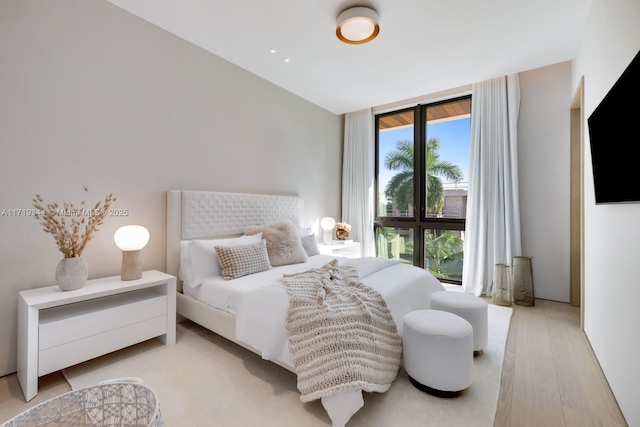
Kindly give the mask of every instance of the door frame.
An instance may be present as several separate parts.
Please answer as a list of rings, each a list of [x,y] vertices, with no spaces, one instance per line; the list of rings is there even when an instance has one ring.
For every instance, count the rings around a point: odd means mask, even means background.
[[[580,307],[580,328],[584,331],[584,127],[584,76],[582,76],[572,99],[570,109],[570,305]]]

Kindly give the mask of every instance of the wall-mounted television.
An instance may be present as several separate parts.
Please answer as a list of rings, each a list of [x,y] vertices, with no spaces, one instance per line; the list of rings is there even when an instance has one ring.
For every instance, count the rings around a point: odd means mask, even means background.
[[[593,112],[588,119],[588,123],[596,204],[627,203],[640,203],[640,157],[638,153],[640,149],[640,91],[640,50],[607,94]]]

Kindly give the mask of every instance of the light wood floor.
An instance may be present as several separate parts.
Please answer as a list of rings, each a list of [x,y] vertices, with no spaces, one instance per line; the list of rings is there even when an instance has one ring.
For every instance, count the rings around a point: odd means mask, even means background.
[[[507,342],[495,426],[565,426],[570,427],[627,426],[585,334],[580,329],[580,309],[567,304],[537,299],[533,307],[512,306],[514,310]]]
[[[496,414],[495,426],[509,426],[520,427],[537,426],[552,427],[627,426],[594,355],[586,337],[579,329],[579,309],[563,303],[537,300],[534,307],[513,306],[514,311],[506,348],[499,402]],[[25,402],[15,374],[0,377],[0,423],[47,399],[71,390],[62,375],[58,372],[39,378],[39,393],[29,404]]]

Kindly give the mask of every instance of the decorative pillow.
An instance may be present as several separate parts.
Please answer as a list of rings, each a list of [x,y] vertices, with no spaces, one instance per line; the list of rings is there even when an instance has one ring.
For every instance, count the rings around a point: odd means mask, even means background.
[[[303,247],[308,256],[320,255],[318,247],[315,234],[312,234],[301,238],[300,239]]]
[[[262,233],[262,237],[266,240],[266,245],[271,266],[278,266],[306,262],[308,258],[300,240],[296,226],[290,221],[284,221],[262,226],[249,226],[245,231],[245,235],[253,235],[258,233]]]
[[[192,286],[199,286],[208,277],[216,277],[222,275],[221,268],[216,255],[215,246],[224,246],[231,247],[259,243],[263,237],[259,234],[250,236],[243,236],[235,238],[225,239],[197,240],[190,241],[189,248],[190,268],[185,269],[183,273],[186,283]],[[184,275],[187,270],[189,275]]]
[[[223,280],[230,280],[270,269],[269,259],[265,240],[264,239],[257,243],[248,245],[228,247],[226,246],[216,246],[215,249],[222,273]]]

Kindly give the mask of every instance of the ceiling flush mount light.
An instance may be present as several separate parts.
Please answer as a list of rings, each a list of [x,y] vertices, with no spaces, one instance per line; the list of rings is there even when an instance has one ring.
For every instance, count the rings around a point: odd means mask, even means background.
[[[365,7],[354,7],[344,11],[337,17],[337,24],[336,35],[342,41],[349,44],[363,44],[371,41],[379,34],[379,18],[377,13],[372,9]]]

